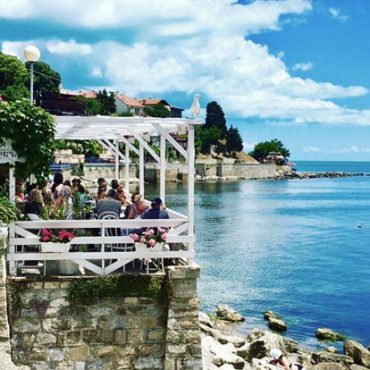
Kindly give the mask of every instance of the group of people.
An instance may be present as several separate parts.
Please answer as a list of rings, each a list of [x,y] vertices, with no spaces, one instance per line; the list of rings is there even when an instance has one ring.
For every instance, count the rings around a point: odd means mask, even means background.
[[[153,199],[150,207],[145,204],[144,197],[140,194],[136,193],[129,197],[124,188],[117,179],[113,179],[108,187],[108,182],[103,178],[98,178],[98,191],[94,198],[83,186],[80,178],[76,177],[71,180],[64,181],[62,173],[55,173],[52,184],[46,181],[42,187],[35,184],[25,183],[18,181],[16,185],[16,206],[26,215],[34,214],[40,217],[42,216],[44,207],[50,207],[50,214],[53,215],[59,211],[66,217],[72,210],[73,202],[77,202],[83,205],[90,204],[93,208],[98,217],[104,212],[112,212],[116,214],[118,218],[134,219],[139,218],[149,219],[162,218],[170,218],[160,198]]]

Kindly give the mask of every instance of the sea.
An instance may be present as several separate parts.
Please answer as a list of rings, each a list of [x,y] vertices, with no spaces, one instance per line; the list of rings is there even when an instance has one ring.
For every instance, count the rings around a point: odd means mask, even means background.
[[[214,313],[216,305],[224,303],[234,308],[246,317],[246,321],[237,329],[244,333],[253,328],[267,328],[263,315],[264,310],[277,311],[289,325],[286,335],[311,348],[317,348],[325,345],[315,340],[315,330],[320,327],[328,327],[362,343],[367,347],[370,343],[370,176],[297,180],[245,180],[228,183],[196,184],[195,208],[196,262],[201,265],[201,275],[198,285],[198,292],[202,308],[205,312]],[[295,161],[299,172],[319,172],[336,171],[370,173],[370,162],[323,162]],[[167,205],[176,210],[186,213],[186,187],[181,184],[167,184]],[[338,349],[343,345],[337,342]]]

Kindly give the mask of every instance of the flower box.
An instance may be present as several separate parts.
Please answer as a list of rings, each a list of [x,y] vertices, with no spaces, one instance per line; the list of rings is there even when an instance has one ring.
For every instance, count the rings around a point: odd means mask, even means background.
[[[71,243],[64,243],[46,242],[42,242],[44,243],[40,243],[41,247],[41,252],[52,253],[65,253],[69,252],[71,245]]]
[[[149,247],[144,243],[135,243],[135,250],[138,251],[142,252],[145,251],[162,251],[164,243],[155,243],[157,244],[153,247]]]

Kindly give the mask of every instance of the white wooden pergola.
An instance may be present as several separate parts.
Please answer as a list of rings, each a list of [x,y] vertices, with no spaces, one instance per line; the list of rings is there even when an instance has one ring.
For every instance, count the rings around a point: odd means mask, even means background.
[[[125,188],[129,190],[129,177],[130,153],[134,151],[139,157],[139,186],[141,195],[145,195],[144,170],[144,154],[146,150],[159,164],[160,170],[160,196],[164,203],[166,199],[166,144],[170,144],[182,155],[187,163],[188,171],[187,191],[188,195],[186,216],[169,209],[170,220],[127,220],[55,221],[26,221],[11,223],[9,231],[9,247],[7,259],[9,263],[9,268],[12,275],[16,274],[18,262],[24,260],[70,260],[98,274],[108,274],[127,264],[134,259],[153,258],[187,258],[191,260],[194,256],[193,246],[194,242],[194,168],[195,159],[194,138],[194,126],[201,123],[194,120],[178,118],[119,117],[96,116],[92,117],[68,116],[55,116],[56,139],[71,140],[98,140],[103,147],[115,156],[115,175],[118,180],[120,161],[124,162],[125,174]],[[167,239],[168,243],[183,243],[187,245],[187,250],[179,251],[162,251],[158,252],[144,251],[127,252],[123,254],[119,252],[107,252],[103,246],[109,243],[128,243],[133,241],[127,236],[117,237],[107,237],[104,233],[104,229],[112,226],[131,229],[129,228],[156,226],[173,227]],[[101,251],[92,253],[77,252],[73,253],[31,253],[25,252],[19,253],[19,246],[36,245],[40,243],[33,230],[43,228],[95,228],[100,227],[102,232],[100,237],[75,237],[71,243],[76,245],[81,244],[98,243],[102,245]],[[177,133],[182,128],[186,128],[188,138],[186,150],[171,134]],[[160,136],[160,151],[159,156],[149,144],[150,136]],[[111,259],[118,259],[115,263],[105,266],[104,260]],[[101,267],[89,261],[102,259]],[[124,153],[119,150],[123,143]]]

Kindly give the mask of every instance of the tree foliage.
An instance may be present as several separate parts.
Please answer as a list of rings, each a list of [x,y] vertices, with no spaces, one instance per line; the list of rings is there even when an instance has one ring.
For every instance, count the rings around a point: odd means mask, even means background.
[[[206,119],[205,121],[204,128],[207,129],[211,127],[217,127],[219,130],[221,136],[217,139],[221,140],[226,138],[227,130],[226,121],[224,113],[221,107],[217,102],[213,101],[207,104],[206,113]]]
[[[249,153],[251,156],[260,161],[262,161],[272,152],[279,153],[287,159],[290,155],[290,151],[286,148],[285,147],[281,141],[277,139],[272,139],[274,140],[261,142],[257,144],[256,144],[253,151]]]
[[[98,92],[97,97],[98,102],[100,102],[101,107],[100,114],[103,115],[110,115],[116,112],[116,110],[115,97],[113,92],[109,92],[109,94],[105,89],[103,90]]]
[[[54,145],[55,129],[53,117],[39,107],[31,105],[27,99],[5,103],[0,103],[0,140],[2,143],[4,139],[11,139],[13,148],[17,153],[19,158],[23,158],[26,162],[16,162],[15,167],[15,176],[19,179],[25,179],[34,174],[38,182],[42,182],[50,172],[50,165],[53,161]]]
[[[209,154],[211,151],[211,146],[213,146],[218,154],[222,153],[225,154],[230,154],[241,151],[243,148],[242,140],[238,128],[231,126],[228,130],[227,128],[225,116],[221,106],[216,102],[214,101],[207,104],[207,109],[206,118],[204,126],[197,126],[195,132],[195,144],[197,152],[200,152],[204,154]]]
[[[151,106],[146,106],[144,109],[144,113],[149,116],[152,117],[156,117],[165,118],[170,117],[171,113],[165,106],[159,103]]]
[[[61,82],[61,78],[60,74],[51,68],[50,65],[44,62],[35,62],[33,67],[34,71],[34,97],[38,105],[43,96],[47,95],[49,93],[59,93],[59,87]],[[27,84],[29,87],[30,79],[30,62],[26,62],[26,67],[28,71],[28,75]]]
[[[28,74],[27,70],[25,66],[17,57],[4,54],[5,53],[0,52],[0,94],[5,100],[10,101],[29,97],[29,89],[27,88]]]
[[[66,149],[73,150],[71,151],[75,154],[83,154],[87,157],[98,157],[102,152],[102,147],[98,142],[94,140],[86,141],[62,140],[57,140],[55,144],[55,148],[59,150]]]
[[[77,99],[85,101],[85,114],[90,116],[93,115],[111,115],[116,113],[116,107],[114,93],[112,92],[108,93],[105,89],[98,92],[96,99],[90,98],[78,97]]]
[[[227,132],[227,137],[226,148],[228,153],[230,154],[233,152],[241,152],[243,149],[243,143],[239,130],[231,125]]]

